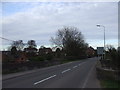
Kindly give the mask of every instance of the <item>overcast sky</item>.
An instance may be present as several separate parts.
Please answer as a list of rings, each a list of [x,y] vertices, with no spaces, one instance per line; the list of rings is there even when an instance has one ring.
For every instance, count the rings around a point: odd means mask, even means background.
[[[45,46],[51,45],[50,38],[55,36],[55,34],[57,30],[62,28],[65,26],[72,26],[76,27],[81,31],[84,36],[85,40],[89,45],[94,47],[94,48],[98,47],[103,46],[103,37],[104,33],[103,31],[103,27],[98,28],[97,29],[96,24],[101,24],[105,26],[106,34],[106,44],[110,44],[116,46],[118,45],[118,3],[116,2],[68,2],[34,2],[36,3],[30,2],[23,3],[19,2],[15,2],[17,3],[12,2],[6,3],[8,2],[4,2],[3,4],[2,2],[2,33],[2,37],[4,37],[13,40],[22,40],[26,43],[29,40],[35,40],[37,44],[37,45],[41,46],[42,45],[47,45]],[[7,42],[4,40],[3,44],[8,44],[11,42]]]

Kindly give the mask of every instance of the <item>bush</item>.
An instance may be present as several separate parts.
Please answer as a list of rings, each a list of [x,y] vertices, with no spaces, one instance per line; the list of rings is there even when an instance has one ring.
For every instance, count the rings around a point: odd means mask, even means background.
[[[30,61],[44,61],[46,59],[42,56],[37,56],[36,57],[32,57],[31,56]]]
[[[111,67],[114,69],[120,69],[119,65],[120,67],[120,62],[118,58],[120,57],[120,52],[116,49],[114,47],[110,46],[109,48],[108,46],[108,51],[106,55],[106,58],[109,59],[110,59]]]
[[[49,54],[48,54],[44,57],[46,57],[46,60],[52,60],[53,59],[53,55]]]

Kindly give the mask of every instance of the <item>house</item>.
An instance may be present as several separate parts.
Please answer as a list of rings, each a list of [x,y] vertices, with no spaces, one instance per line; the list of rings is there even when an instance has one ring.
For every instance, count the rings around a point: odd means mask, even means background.
[[[26,48],[23,50],[27,53],[36,53],[37,52],[37,48],[31,47],[27,47],[29,48]]]
[[[52,53],[52,49],[51,48],[47,48],[43,47],[45,48],[40,48],[39,51],[39,55],[51,54]]]
[[[26,52],[21,51],[17,51],[16,55],[14,57],[13,53],[12,55],[10,51],[2,51],[2,62],[4,63],[8,62],[13,63],[19,63],[26,62],[27,61],[27,57],[25,53]]]
[[[93,47],[90,46],[87,50],[86,53],[87,53],[87,57],[91,57],[95,56],[96,51],[95,51]]]
[[[28,59],[26,53],[24,52],[19,52],[19,56],[16,58],[15,62],[18,63],[22,63],[27,62]]]

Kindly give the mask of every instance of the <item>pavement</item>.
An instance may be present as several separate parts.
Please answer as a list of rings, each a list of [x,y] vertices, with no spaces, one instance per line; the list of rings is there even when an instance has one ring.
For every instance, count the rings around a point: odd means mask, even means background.
[[[98,59],[98,58],[94,57],[96,58],[91,58],[83,60],[71,62],[64,64],[53,66],[45,68],[39,69],[23,72],[13,74],[5,75],[3,76],[2,83],[2,87],[5,88],[100,88],[99,80],[97,80],[96,75],[95,66]]]

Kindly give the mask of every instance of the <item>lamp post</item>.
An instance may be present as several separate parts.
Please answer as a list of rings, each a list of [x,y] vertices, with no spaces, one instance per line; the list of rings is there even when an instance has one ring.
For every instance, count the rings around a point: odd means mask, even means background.
[[[97,24],[96,26],[99,27],[103,27],[104,29],[104,60],[105,58],[105,26]]]

